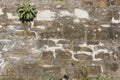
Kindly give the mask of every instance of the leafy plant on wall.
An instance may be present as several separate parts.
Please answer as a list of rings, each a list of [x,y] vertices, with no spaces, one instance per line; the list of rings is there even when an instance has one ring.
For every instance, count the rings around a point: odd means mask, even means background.
[[[28,34],[31,28],[31,22],[34,21],[35,17],[36,19],[37,13],[38,12],[35,6],[30,4],[31,3],[25,3],[27,2],[24,3],[18,7],[16,11],[19,17],[19,19],[23,24],[26,31],[25,33]],[[28,35],[27,34],[27,36],[28,36]]]
[[[30,3],[24,3],[18,7],[17,11],[19,18],[22,23],[29,22],[33,21],[37,14],[37,10],[35,6],[33,5],[28,4]]]
[[[30,23],[31,22],[36,18],[37,14],[37,10],[35,6],[30,4],[31,3],[24,3],[17,8],[17,13],[19,17],[19,20],[23,23]]]

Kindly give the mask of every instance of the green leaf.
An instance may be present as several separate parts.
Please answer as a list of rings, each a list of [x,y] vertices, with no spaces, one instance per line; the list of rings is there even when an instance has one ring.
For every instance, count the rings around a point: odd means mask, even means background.
[[[21,12],[23,13],[20,13],[20,18],[24,18],[23,17],[25,14],[25,12]]]

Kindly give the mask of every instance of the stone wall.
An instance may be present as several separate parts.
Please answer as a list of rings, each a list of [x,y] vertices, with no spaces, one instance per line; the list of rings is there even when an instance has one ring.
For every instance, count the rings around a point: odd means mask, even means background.
[[[53,2],[49,1],[43,2],[39,0],[27,0],[32,3],[36,5],[37,9],[41,12],[45,10],[47,10],[47,12],[55,12],[55,19],[53,20],[41,20],[41,17],[36,18],[34,21],[33,27],[31,28],[31,32],[25,33],[24,32],[24,27],[27,25],[23,25],[19,20],[16,12],[16,8],[25,0],[0,0],[1,5],[0,6],[4,14],[0,14],[0,49],[2,54],[1,61],[2,63],[2,58],[6,63],[6,67],[5,65],[3,69],[2,74],[5,75],[11,75],[20,77],[24,79],[27,78],[35,78],[41,76],[59,77],[62,78],[65,74],[69,76],[71,80],[75,79],[80,80],[78,79],[83,79],[84,75],[89,78],[96,77],[100,75],[110,77],[114,77],[118,79],[119,80],[120,78],[120,67],[119,69],[120,63],[120,28],[119,7],[115,5],[113,6],[106,6],[107,2],[103,2],[93,3],[96,5],[92,5],[90,4],[94,4],[89,1],[83,3],[85,4],[81,4],[81,0],[72,1],[67,1],[66,4],[62,5],[57,5]],[[75,9],[86,12],[90,15],[88,19],[82,17],[78,18],[75,14]],[[33,58],[34,58],[33,63],[31,62],[27,62],[26,58],[30,53]],[[26,36],[28,36],[27,40],[24,40]],[[62,14],[61,10],[62,11],[67,11]],[[38,17],[42,14],[38,13]],[[0,66],[2,68],[3,66]],[[68,15],[63,15],[66,14]]]

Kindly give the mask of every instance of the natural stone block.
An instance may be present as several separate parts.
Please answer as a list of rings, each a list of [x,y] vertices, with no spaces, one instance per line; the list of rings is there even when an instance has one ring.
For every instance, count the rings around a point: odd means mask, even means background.
[[[95,40],[91,41],[87,40],[89,41],[87,43],[91,45],[98,45],[99,43],[99,41],[93,41]]]
[[[57,44],[69,44],[69,41],[65,40],[59,40]]]
[[[119,51],[115,51],[117,52],[111,53],[113,54],[113,58],[116,60],[120,60],[120,55]]]
[[[103,7],[107,6],[106,1],[94,1],[93,4],[93,6],[99,7]]]
[[[96,76],[100,75],[101,71],[101,67],[99,66],[88,66],[88,72],[90,77],[98,77]]]
[[[74,57],[79,60],[92,60],[92,56],[85,54],[75,54]]]
[[[49,60],[47,61],[54,59],[53,52],[50,51],[46,52],[48,51],[44,52],[43,51],[41,59],[45,60]]]
[[[48,45],[50,47],[55,46],[55,42],[51,40],[38,40],[37,42],[37,46],[40,48],[44,46],[44,45]]]
[[[42,47],[47,44],[47,40],[38,40],[37,42],[37,46],[41,48]]]
[[[87,47],[83,47],[75,46],[73,47],[73,51],[83,51],[87,52],[91,52],[93,51],[89,48]]]
[[[59,59],[71,59],[71,53],[68,51],[63,51],[59,49],[58,48],[55,52],[56,54],[56,58]]]
[[[105,72],[116,72],[117,71],[119,67],[118,63],[114,62],[109,63],[111,62],[107,63],[105,61],[104,65],[105,69]]]
[[[101,53],[103,52],[100,53],[96,55],[95,56],[96,59],[100,58],[101,59],[106,60],[110,60],[110,54],[108,53]]]
[[[50,77],[60,77],[60,71],[61,71],[60,67],[50,67],[46,68],[43,68],[43,74],[44,72],[43,76]]]

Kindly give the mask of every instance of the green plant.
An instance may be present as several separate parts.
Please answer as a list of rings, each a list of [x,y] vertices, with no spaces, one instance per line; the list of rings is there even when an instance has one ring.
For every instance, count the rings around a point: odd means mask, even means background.
[[[24,3],[18,7],[17,11],[19,18],[22,23],[27,22],[29,22],[34,21],[32,20],[36,17],[37,13],[37,10],[35,6],[31,5],[28,3]]]
[[[31,23],[29,22],[32,22],[37,15],[37,10],[35,6],[30,4],[31,3],[24,3],[18,7],[16,11],[19,17],[19,20],[23,23],[25,27],[23,28],[27,31],[24,32],[25,36],[25,39],[27,39],[30,33],[29,31],[31,28]]]

